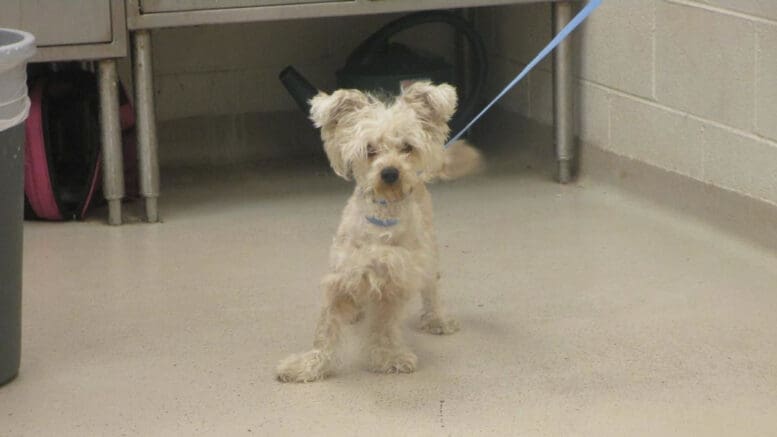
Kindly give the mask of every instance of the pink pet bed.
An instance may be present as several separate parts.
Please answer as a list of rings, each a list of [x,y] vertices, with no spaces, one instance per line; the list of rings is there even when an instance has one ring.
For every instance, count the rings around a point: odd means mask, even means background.
[[[25,193],[28,217],[49,220],[83,219],[96,199],[101,199],[101,171],[99,109],[99,99],[97,93],[97,81],[94,74],[79,70],[72,70],[47,74],[34,81],[30,92],[31,106],[26,125],[25,164]],[[128,197],[137,196],[135,125],[134,112],[125,92],[121,87],[120,98],[120,119],[122,131],[125,177]]]

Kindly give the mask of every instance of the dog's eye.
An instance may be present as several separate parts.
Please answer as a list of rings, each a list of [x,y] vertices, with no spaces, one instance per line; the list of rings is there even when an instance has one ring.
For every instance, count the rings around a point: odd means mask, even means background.
[[[367,150],[367,155],[369,159],[373,158],[377,155],[377,151],[376,150],[372,145],[368,145]]]
[[[403,153],[407,153],[405,154],[412,153],[414,149],[414,147],[413,146],[407,143],[405,143],[401,151]]]

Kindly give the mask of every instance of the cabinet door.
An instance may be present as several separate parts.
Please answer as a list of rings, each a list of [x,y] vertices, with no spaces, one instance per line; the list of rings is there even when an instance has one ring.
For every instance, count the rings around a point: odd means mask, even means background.
[[[111,16],[111,2],[107,0],[0,0],[0,26],[16,28],[31,32],[36,36],[37,44],[41,47],[59,45],[105,43],[112,41]]]
[[[142,13],[150,13],[218,9],[226,9],[246,7],[253,7],[279,5],[301,4],[308,3],[321,3],[341,1],[349,1],[347,0],[140,0]]]

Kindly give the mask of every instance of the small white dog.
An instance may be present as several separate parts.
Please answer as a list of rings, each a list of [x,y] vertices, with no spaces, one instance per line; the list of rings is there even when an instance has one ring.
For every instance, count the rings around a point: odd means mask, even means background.
[[[425,184],[436,179],[452,179],[472,172],[481,166],[480,152],[463,142],[457,142],[446,151],[443,146],[449,134],[448,121],[455,111],[457,99],[455,89],[449,85],[433,85],[428,82],[417,82],[404,89],[396,99],[388,101],[354,90],[338,90],[331,94],[320,93],[311,100],[311,120],[320,128],[326,154],[335,173],[347,180],[355,179],[356,187],[345,208],[330,253],[331,272],[322,280],[325,303],[316,329],[313,350],[293,355],[278,363],[277,378],[285,382],[307,382],[322,379],[333,372],[336,349],[344,324],[355,323],[364,317],[369,325],[368,358],[370,369],[377,372],[394,373],[414,372],[418,358],[403,344],[400,327],[402,306],[416,292],[420,292],[423,305],[420,328],[432,334],[450,334],[458,331],[458,323],[443,312],[438,294],[438,256],[432,217],[432,201]]]

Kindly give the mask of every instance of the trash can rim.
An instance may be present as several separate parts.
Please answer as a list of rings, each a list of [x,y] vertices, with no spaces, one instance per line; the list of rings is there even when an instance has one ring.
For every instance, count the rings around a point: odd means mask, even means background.
[[[7,44],[0,43],[0,63],[6,63],[6,57],[11,58],[15,58],[26,59],[32,56],[35,52],[35,39],[34,35],[28,32],[16,29],[6,28],[0,27],[0,37],[6,35],[19,37]]]

